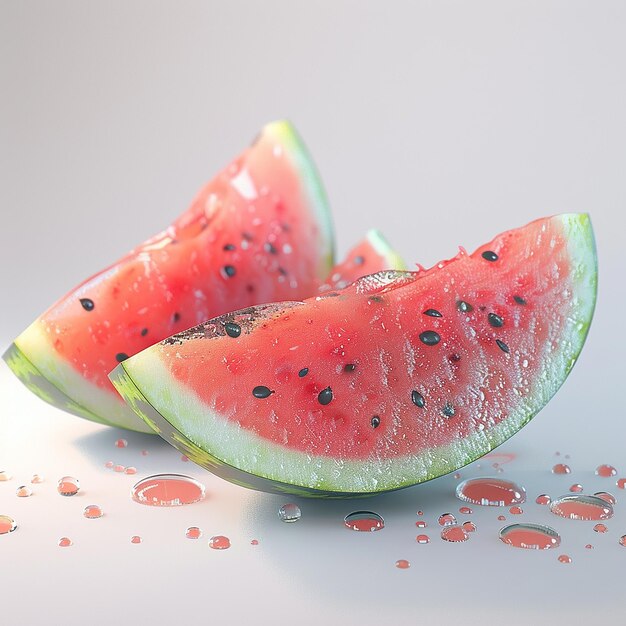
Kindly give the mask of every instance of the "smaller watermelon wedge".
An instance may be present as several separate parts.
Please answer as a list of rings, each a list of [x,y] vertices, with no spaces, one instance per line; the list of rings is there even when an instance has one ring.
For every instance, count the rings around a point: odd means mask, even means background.
[[[462,250],[455,258],[419,272],[385,272],[361,278],[346,288],[300,302],[286,302],[247,308],[215,319],[175,335],[123,362],[110,375],[115,386],[142,419],[198,464],[237,484],[264,491],[322,497],[355,497],[399,489],[441,476],[473,461],[510,438],[543,407],[563,383],[583,347],[596,301],[597,267],[592,227],[588,215],[568,214],[537,220],[522,228],[503,233],[470,255]]]

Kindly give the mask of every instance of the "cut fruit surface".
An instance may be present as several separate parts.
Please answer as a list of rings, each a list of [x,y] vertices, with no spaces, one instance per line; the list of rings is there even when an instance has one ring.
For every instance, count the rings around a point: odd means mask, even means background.
[[[541,409],[562,384],[581,351],[592,317],[596,298],[597,270],[592,229],[588,215],[568,214],[538,220],[522,228],[503,233],[470,255],[462,251],[455,258],[419,272],[385,272],[363,278],[344,289],[306,300],[253,307],[228,314],[171,337],[119,365],[110,375],[115,385],[137,413],[171,443],[196,462],[228,480],[254,489],[327,497],[366,495],[405,487],[448,473],[487,453],[515,433]],[[227,330],[234,324],[239,330],[235,338]]]

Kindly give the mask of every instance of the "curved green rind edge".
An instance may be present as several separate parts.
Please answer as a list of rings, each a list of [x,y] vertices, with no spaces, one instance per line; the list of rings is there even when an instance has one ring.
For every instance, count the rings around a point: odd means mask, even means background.
[[[283,494],[313,498],[329,499],[367,497],[371,493],[347,493],[323,490],[284,483],[245,472],[220,460],[198,446],[164,418],[146,398],[125,369],[122,362],[108,375],[116,389],[133,410],[157,433],[165,440],[195,463],[221,478],[239,486],[268,493]]]
[[[321,178],[308,149],[293,125],[287,119],[266,124],[263,131],[273,136],[283,145],[296,168],[300,172],[306,193],[310,200],[316,217],[323,234],[326,247],[322,256],[319,271],[319,277],[323,279],[333,265],[335,257],[335,239],[328,199]]]
[[[381,232],[376,229],[371,229],[366,233],[366,238],[377,253],[384,258],[388,266],[386,269],[406,270],[407,266],[402,258],[391,246]]]
[[[14,342],[4,353],[2,357],[10,369],[25,386],[42,400],[55,407],[72,414],[108,426],[116,425],[95,414],[76,402],[48,380]]]

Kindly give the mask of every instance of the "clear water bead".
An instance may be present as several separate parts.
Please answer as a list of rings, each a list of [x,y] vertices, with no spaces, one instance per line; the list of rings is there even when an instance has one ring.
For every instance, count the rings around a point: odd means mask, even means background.
[[[14,519],[6,515],[0,515],[0,535],[7,534],[16,530],[17,529],[17,525]]]
[[[33,493],[32,490],[25,485],[21,485],[16,489],[16,493],[17,497],[24,498],[32,496]]]
[[[198,539],[201,537],[202,533],[201,529],[199,527],[193,526],[188,528],[187,529],[185,535],[187,539]]]
[[[563,496],[553,501],[550,505],[550,511],[554,514],[565,518],[579,520],[604,520],[613,517],[613,508],[611,504],[602,499],[595,496],[589,496],[580,494]]]
[[[84,517],[88,519],[97,519],[103,516],[103,512],[100,506],[96,505],[89,505],[85,507],[83,513]]]
[[[528,524],[515,524],[507,526],[501,529],[499,533],[500,540],[505,543],[514,547],[528,549],[549,549],[559,546],[561,540],[560,535],[553,529],[547,526],[527,523]]]
[[[69,547],[73,545],[73,543],[71,539],[67,537],[63,537],[58,540],[58,546],[61,547]]]
[[[60,495],[68,497],[76,495],[80,489],[80,482],[76,478],[69,476],[65,476],[58,480],[57,486],[57,490]]]
[[[456,489],[456,495],[459,499],[473,504],[485,506],[509,506],[523,503],[526,499],[526,493],[523,487],[511,481],[498,478],[476,478],[466,480],[459,484]]]
[[[278,517],[281,521],[289,523],[294,522],[300,520],[302,515],[300,507],[294,503],[288,503],[281,506],[278,511]]]
[[[212,549],[217,550],[224,550],[230,548],[231,544],[229,538],[225,536],[218,535],[210,538],[208,546]]]
[[[376,513],[369,511],[357,511],[347,515],[344,519],[344,525],[349,529],[360,532],[373,532],[384,528],[384,519]]]
[[[141,480],[134,485],[131,491],[131,498],[136,502],[150,506],[168,507],[192,504],[203,499],[205,495],[205,487],[198,481],[188,476],[175,474],[159,474],[150,476]]]

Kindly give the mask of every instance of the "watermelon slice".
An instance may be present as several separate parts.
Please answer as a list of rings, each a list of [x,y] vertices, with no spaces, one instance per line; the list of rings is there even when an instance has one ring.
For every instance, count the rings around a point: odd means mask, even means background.
[[[314,293],[332,265],[333,239],[325,194],[308,151],[289,122],[267,124],[253,144],[201,190],[191,205],[170,227],[131,251],[115,264],[93,276],[58,301],[17,338],[4,357],[11,369],[32,391],[55,406],[94,421],[147,432],[149,427],[128,408],[110,384],[107,374],[119,361],[174,333],[231,310],[261,302],[308,297]]]
[[[453,259],[421,272],[385,272],[360,279],[346,289],[302,302],[287,302],[254,307],[226,315],[172,337],[121,363],[110,376],[133,409],[166,439],[200,465],[233,482],[260,490],[330,497],[359,496],[402,488],[451,472],[495,448],[526,424],[548,401],[564,381],[582,349],[595,307],[597,271],[592,229],[588,215],[571,214],[542,219],[503,234],[470,255],[462,251]]]

